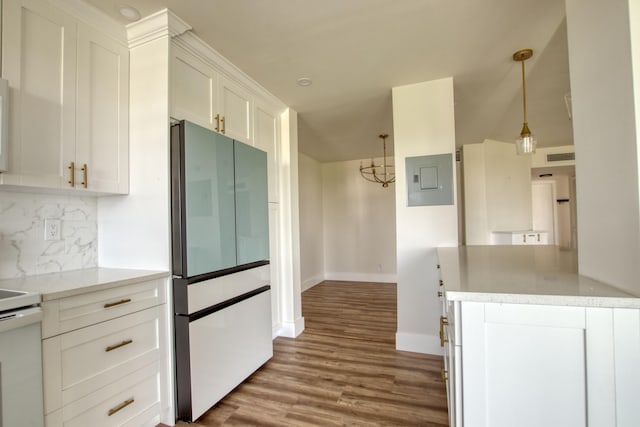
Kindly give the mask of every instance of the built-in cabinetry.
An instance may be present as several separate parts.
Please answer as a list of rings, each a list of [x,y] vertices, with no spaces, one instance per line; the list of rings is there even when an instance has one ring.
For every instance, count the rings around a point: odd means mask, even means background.
[[[636,426],[640,417],[640,410],[635,399],[640,382],[640,299],[600,283],[565,271],[564,260],[572,263],[573,259],[553,248],[491,249],[475,248],[461,249],[459,253],[453,248],[439,249],[442,278],[443,313],[441,319],[441,338],[445,356],[445,370],[443,374],[448,391],[450,425],[459,427],[544,426]],[[512,286],[512,293],[505,292],[504,285]],[[496,257],[507,258],[505,266]],[[530,261],[519,265],[517,259]]]
[[[156,426],[161,420],[167,387],[166,373],[166,296],[165,279],[155,279],[47,301],[41,303],[44,314],[42,325],[45,421],[47,427],[62,426],[102,426],[121,425]]]
[[[171,117],[188,120],[207,128],[226,135],[233,139],[247,143],[251,143],[253,139],[253,109],[253,97],[248,90],[219,72],[212,66],[195,57],[180,46],[174,45],[172,49],[171,104]]]
[[[2,25],[2,76],[9,81],[11,118],[9,128],[8,171],[0,175],[0,184],[5,185],[34,187],[44,189],[71,189],[88,192],[126,194],[128,190],[128,92],[129,54],[126,46],[44,0],[5,0],[3,4]]]
[[[261,89],[242,83],[249,80],[241,72],[189,31],[173,37],[171,45],[170,104],[170,112],[172,120],[187,120],[245,143],[267,152],[268,197],[269,207],[269,256],[271,265],[279,266],[281,220],[280,197],[280,126],[280,117],[284,107],[276,104],[269,98],[263,95]],[[279,268],[271,268],[271,290],[274,333],[277,331],[281,316],[280,297],[281,299]]]

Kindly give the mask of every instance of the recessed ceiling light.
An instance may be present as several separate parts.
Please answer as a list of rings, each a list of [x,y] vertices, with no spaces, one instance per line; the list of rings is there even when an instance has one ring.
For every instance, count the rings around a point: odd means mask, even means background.
[[[116,9],[121,16],[128,21],[133,22],[138,21],[141,17],[140,12],[133,7],[125,4],[120,4],[116,6]]]
[[[297,84],[300,86],[305,87],[312,85],[312,81],[310,78],[306,77],[302,77],[297,80]]]

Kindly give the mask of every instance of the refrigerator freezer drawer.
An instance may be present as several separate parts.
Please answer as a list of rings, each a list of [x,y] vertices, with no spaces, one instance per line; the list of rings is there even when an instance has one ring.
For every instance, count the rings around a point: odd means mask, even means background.
[[[266,285],[270,283],[270,265],[264,265],[258,267],[219,277],[187,285],[179,279],[174,281],[174,302],[176,313],[189,315]]]
[[[178,390],[178,413],[180,419],[194,421],[273,356],[271,329],[271,292],[268,290],[194,321],[188,323],[189,349],[189,364],[190,390]],[[185,366],[178,365],[177,370],[178,377],[186,375]],[[186,394],[191,395],[185,400]]]

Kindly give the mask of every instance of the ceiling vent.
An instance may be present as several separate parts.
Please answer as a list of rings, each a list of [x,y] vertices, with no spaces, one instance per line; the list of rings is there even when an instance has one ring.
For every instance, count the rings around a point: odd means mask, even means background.
[[[561,153],[547,154],[547,162],[571,161],[575,161],[575,152],[569,152],[565,153]]]

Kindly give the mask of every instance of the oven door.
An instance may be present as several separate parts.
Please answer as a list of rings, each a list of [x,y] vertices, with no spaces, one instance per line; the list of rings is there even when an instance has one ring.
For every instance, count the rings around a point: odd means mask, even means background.
[[[31,427],[40,427],[44,426],[43,405],[41,338],[41,325],[42,313],[39,307],[0,312],[0,427],[26,426]]]

